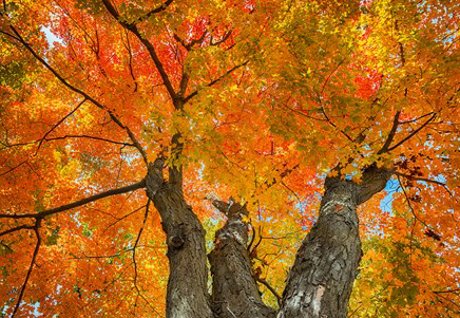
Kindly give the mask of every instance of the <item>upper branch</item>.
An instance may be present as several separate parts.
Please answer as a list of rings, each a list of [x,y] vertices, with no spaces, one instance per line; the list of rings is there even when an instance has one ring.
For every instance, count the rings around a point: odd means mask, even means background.
[[[249,63],[249,60],[246,60],[246,61],[233,67],[217,78],[205,85],[205,87],[211,87],[216,84],[223,79],[229,75],[236,70],[244,66]],[[185,96],[184,103],[185,103],[198,94],[200,90],[195,90],[186,97]]]
[[[393,124],[393,125],[384,144],[380,150],[379,149],[378,154],[382,154],[388,151],[388,149],[390,146],[393,140],[397,129],[399,124],[399,119],[401,112],[402,111],[397,111],[394,117]]]
[[[454,197],[454,194],[448,188],[446,183],[440,181],[422,177],[418,177],[402,173],[398,172],[395,172],[396,175],[402,177],[406,178],[410,180],[422,181],[423,182],[435,184],[443,187],[448,194],[453,197]]]
[[[137,27],[135,23],[128,23],[120,16],[115,7],[111,4],[110,0],[102,0],[103,4],[109,12],[117,21],[121,26],[133,33],[146,48],[154,63],[173,102],[176,108],[177,99],[177,95],[174,88],[164,67],[158,56],[154,47],[152,43],[143,36],[142,36]],[[150,14],[156,13],[155,11]]]
[[[0,232],[0,237],[4,235],[6,235],[20,230],[25,229],[33,230],[36,227],[33,225],[19,225],[21,226],[17,226],[4,231]]]
[[[408,140],[414,136],[421,130],[426,126],[432,121],[434,120],[437,114],[438,113],[433,113],[430,118],[426,121],[419,127],[413,131],[407,136],[393,146],[389,147],[387,150],[388,153],[401,145]]]
[[[62,118],[49,130],[48,130],[40,140],[37,147],[35,154],[37,154],[42,144],[46,139],[46,137],[62,123],[69,117],[73,114],[84,104],[87,99],[85,97],[74,109]]]
[[[143,221],[138,233],[135,243],[132,249],[132,257],[134,269],[134,276],[133,281],[135,289],[138,294],[137,296],[141,296],[141,292],[138,286],[138,272],[136,254],[136,250],[137,248],[146,224],[149,212],[149,206],[151,201],[149,197],[145,207],[145,211]],[[138,297],[136,297],[135,307],[137,307],[137,301]]]
[[[0,214],[0,218],[20,219],[27,218],[43,219],[44,217],[75,208],[98,200],[110,196],[130,192],[145,187],[145,181],[144,179],[139,182],[123,187],[106,191],[80,200],[75,202],[50,209],[41,211],[37,213],[17,214]]]
[[[394,171],[386,169],[381,168],[377,168],[374,164],[363,170],[362,181],[358,186],[357,197],[357,204],[361,204],[365,202],[371,198],[375,194],[379,192],[385,188],[387,182],[390,178]]]
[[[157,7],[153,9],[144,15],[136,19],[133,23],[136,24],[144,21],[148,19],[152,16],[167,9],[169,5],[174,1],[172,0],[168,0],[164,2],[164,3]]]

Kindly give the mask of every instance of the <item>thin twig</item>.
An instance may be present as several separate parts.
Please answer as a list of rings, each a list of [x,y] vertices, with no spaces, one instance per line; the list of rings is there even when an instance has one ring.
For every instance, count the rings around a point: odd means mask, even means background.
[[[407,194],[406,190],[401,181],[399,176],[397,176],[399,183],[403,191],[403,193],[405,197],[406,202],[408,205],[409,209],[416,220],[420,222],[422,224],[427,228],[430,228],[426,223],[417,216],[414,209],[411,204]]]
[[[27,272],[26,277],[22,286],[15,306],[11,317],[13,318],[17,312],[19,308],[23,298],[25,290],[31,275],[39,250],[41,243],[41,237],[39,231],[40,223],[41,219],[37,219],[36,223],[34,227],[34,231],[36,236],[37,241],[33,254],[29,268]]]
[[[248,64],[250,60],[246,60],[246,61],[237,65],[236,65],[217,78],[209,82],[208,84],[204,85],[204,87],[211,87],[216,84],[223,79],[229,75],[236,70]],[[188,101],[199,93],[201,89],[197,89],[184,98],[184,103],[188,102]]]
[[[71,111],[57,122],[51,129],[46,132],[42,138],[38,141],[38,144],[35,154],[36,156],[38,152],[39,151],[42,144],[45,140],[48,135],[54,130],[62,123],[79,109],[87,100],[85,97],[81,102],[79,102],[77,106]]]

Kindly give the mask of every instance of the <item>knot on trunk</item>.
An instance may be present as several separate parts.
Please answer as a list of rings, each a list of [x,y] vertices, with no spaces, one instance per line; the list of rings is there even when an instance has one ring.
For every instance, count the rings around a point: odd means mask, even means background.
[[[169,245],[174,248],[177,249],[181,248],[184,244],[185,242],[183,237],[179,236],[172,236],[169,240]]]
[[[184,246],[187,235],[187,227],[183,224],[181,224],[174,227],[171,234],[169,235],[168,242],[170,249],[174,249],[176,250],[180,249]]]

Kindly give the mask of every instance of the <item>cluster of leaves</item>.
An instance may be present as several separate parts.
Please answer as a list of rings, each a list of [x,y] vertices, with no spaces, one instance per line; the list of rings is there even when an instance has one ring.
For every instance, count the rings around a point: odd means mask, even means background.
[[[234,197],[249,204],[253,241],[250,254],[265,298],[275,306],[287,271],[303,236],[316,220],[323,179],[339,165],[342,174],[359,183],[362,168],[373,164],[395,170],[397,190],[373,198],[360,211],[365,254],[349,311],[352,317],[432,316],[452,317],[459,312],[459,239],[457,233],[460,152],[459,121],[459,4],[454,1],[417,1],[395,0],[353,1],[250,0],[174,1],[103,1],[61,0],[47,3],[27,0],[4,0],[0,12],[0,100],[0,183],[0,234],[0,303],[6,316],[17,310],[25,316],[34,309],[46,316],[163,316],[168,270],[161,221],[141,191],[107,198],[35,221],[6,216],[36,213],[111,189],[130,185],[144,178],[147,162],[166,154],[169,165],[181,165],[184,170],[184,193],[208,231],[209,250],[215,231],[223,220],[206,199]],[[171,137],[179,131],[184,150],[179,158],[172,156]],[[391,197],[391,208],[381,205]],[[7,232],[19,226],[25,226],[22,231]],[[107,4],[115,8],[115,19]],[[179,96],[184,105],[176,107]]]

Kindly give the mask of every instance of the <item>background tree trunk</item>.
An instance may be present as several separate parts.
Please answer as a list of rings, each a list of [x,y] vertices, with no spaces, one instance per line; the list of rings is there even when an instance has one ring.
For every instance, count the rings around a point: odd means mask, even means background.
[[[213,280],[212,297],[212,306],[216,318],[270,318],[275,317],[275,311],[267,306],[263,303],[256,283],[254,279],[247,248],[248,234],[248,227],[247,223],[243,221],[243,217],[248,215],[246,208],[237,203],[216,201],[213,203],[219,210],[227,215],[228,219],[225,225],[216,233],[214,250],[209,255]]]

